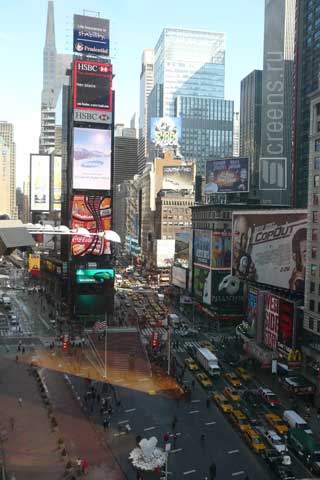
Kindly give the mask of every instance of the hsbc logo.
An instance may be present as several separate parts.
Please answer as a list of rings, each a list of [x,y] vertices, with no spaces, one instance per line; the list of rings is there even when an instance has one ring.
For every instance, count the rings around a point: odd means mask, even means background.
[[[77,70],[80,71],[88,72],[101,73],[108,73],[109,71],[109,65],[104,66],[104,65],[93,64],[89,63],[85,63],[79,62],[77,65]]]
[[[112,122],[112,114],[109,112],[87,111],[76,109],[74,111],[74,121],[79,122],[92,123],[96,123],[111,124]]]
[[[103,73],[107,73],[109,69],[108,68],[107,66],[100,66],[99,69],[99,71]]]

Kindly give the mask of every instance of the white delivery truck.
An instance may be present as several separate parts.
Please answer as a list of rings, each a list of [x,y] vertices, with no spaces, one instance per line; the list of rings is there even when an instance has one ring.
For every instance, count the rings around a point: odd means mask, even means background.
[[[207,372],[210,376],[220,376],[221,372],[218,362],[218,358],[209,350],[205,348],[199,348],[199,346],[196,350],[196,357],[198,361],[201,365]]]
[[[283,418],[285,422],[289,424],[290,428],[298,428],[302,429],[307,433],[312,435],[312,431],[306,421],[298,414],[293,410],[285,410],[283,414]]]

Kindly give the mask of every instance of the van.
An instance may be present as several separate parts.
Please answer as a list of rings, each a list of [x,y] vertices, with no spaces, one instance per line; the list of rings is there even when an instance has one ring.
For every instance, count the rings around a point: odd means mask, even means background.
[[[299,428],[303,429],[306,433],[312,434],[312,431],[306,421],[299,415],[293,410],[285,410],[283,414],[283,419],[290,427],[291,428]]]

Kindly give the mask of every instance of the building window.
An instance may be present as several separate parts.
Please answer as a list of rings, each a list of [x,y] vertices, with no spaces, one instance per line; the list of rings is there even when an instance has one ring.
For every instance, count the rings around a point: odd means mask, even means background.
[[[314,311],[315,307],[315,301],[312,299],[310,299],[309,304],[309,310]]]
[[[318,213],[317,211],[313,211],[312,214],[312,220],[314,224],[317,224],[318,222]]]
[[[316,170],[320,170],[320,158],[318,157],[314,159],[314,169]]]
[[[318,233],[317,229],[312,229],[312,241],[315,241],[316,242],[318,238]]]
[[[313,317],[309,317],[309,329],[312,330],[314,329],[314,319]]]
[[[310,282],[310,293],[316,292],[315,291],[315,283],[314,282]]]
[[[313,194],[313,206],[318,206],[320,202],[320,194]]]
[[[320,175],[314,175],[314,187],[320,187]]]
[[[316,139],[318,140],[315,140],[315,151],[320,151],[320,139]]]
[[[320,321],[317,321],[317,333],[320,333]]]
[[[313,264],[311,264],[311,275],[314,276],[316,275],[317,269],[317,265]]]
[[[316,259],[317,257],[317,249],[316,247],[312,247],[311,255],[313,259]]]

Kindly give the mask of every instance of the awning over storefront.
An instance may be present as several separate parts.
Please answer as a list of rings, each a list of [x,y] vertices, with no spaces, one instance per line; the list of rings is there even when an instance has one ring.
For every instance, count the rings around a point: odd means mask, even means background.
[[[35,246],[35,242],[25,226],[20,221],[10,220],[4,220],[0,222],[0,254],[2,255],[6,254],[7,255],[13,252],[17,248],[22,248]]]

